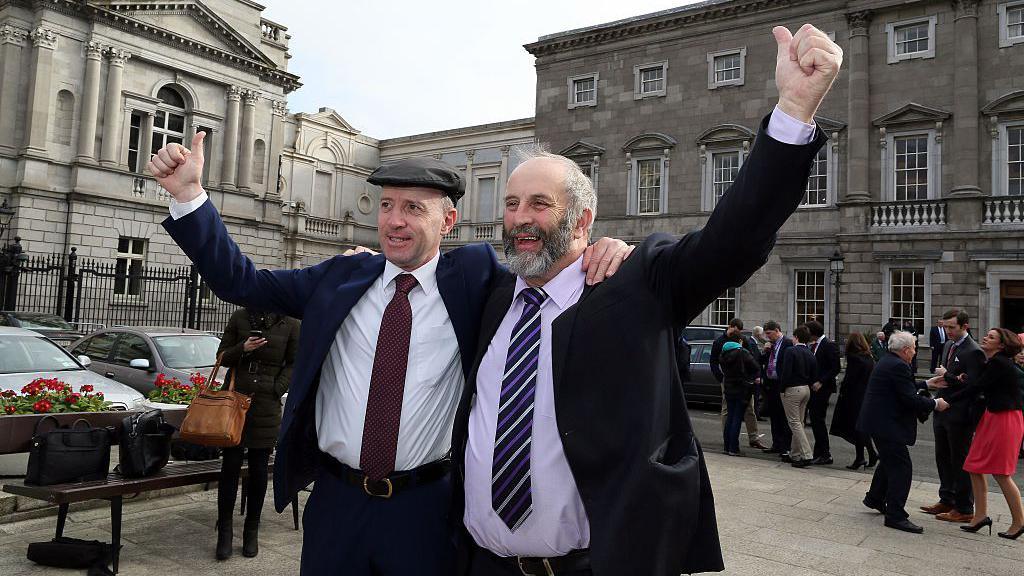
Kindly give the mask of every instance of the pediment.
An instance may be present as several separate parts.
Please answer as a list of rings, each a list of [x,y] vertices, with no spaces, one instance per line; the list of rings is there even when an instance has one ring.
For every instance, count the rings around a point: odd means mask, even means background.
[[[558,154],[567,157],[586,157],[599,156],[605,154],[605,148],[580,140],[560,151]]]
[[[339,130],[354,134],[360,133],[340,115],[333,109],[326,107],[321,107],[317,113],[302,113],[298,114],[299,122],[309,122],[314,123],[326,128]]]
[[[834,132],[841,132],[847,125],[845,122],[821,116],[814,116],[815,123],[827,134],[830,134]]]
[[[623,146],[623,150],[629,152],[637,150],[660,149],[672,148],[678,143],[675,139],[662,133],[645,133],[634,137],[627,141]]]
[[[940,109],[929,107],[914,103],[910,103],[898,109],[882,116],[874,120],[873,124],[880,127],[905,124],[942,122],[950,117],[951,113]]]
[[[1009,93],[994,100],[982,108],[982,114],[988,116],[1024,113],[1024,90]]]
[[[711,128],[702,133],[697,139],[697,145],[704,145],[720,143],[732,143],[753,140],[755,136],[754,132],[744,126],[735,124],[722,124]]]

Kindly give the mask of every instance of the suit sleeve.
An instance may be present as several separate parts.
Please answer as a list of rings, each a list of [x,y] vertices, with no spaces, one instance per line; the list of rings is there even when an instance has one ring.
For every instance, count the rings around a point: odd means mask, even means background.
[[[291,320],[285,320],[289,323],[291,328],[286,346],[282,368],[275,378],[273,394],[279,398],[288,390],[290,385],[300,333],[300,325],[297,321]]]
[[[303,318],[305,305],[334,260],[329,260],[311,267],[295,270],[260,270],[244,255],[228,233],[216,210],[208,200],[196,210],[177,220],[168,217],[162,224],[172,238],[196,266],[205,281],[219,298],[241,306],[279,313],[296,318]]]
[[[647,277],[653,289],[669,307],[675,325],[685,325],[728,288],[742,285],[765,263],[774,245],[777,232],[797,207],[804,194],[813,158],[826,140],[822,130],[816,130],[816,139],[807,145],[788,145],[771,138],[766,131],[767,117],[762,124],[751,153],[746,159],[734,182],[718,202],[703,230],[690,233],[677,242],[645,243],[640,255],[647,266]],[[742,236],[737,236],[736,230],[743,230]]]
[[[894,387],[894,393],[898,402],[907,409],[915,412],[923,410],[934,410],[936,404],[935,400],[923,396],[919,396],[916,392],[917,388],[909,365],[901,362],[895,375],[897,379],[898,385]]]

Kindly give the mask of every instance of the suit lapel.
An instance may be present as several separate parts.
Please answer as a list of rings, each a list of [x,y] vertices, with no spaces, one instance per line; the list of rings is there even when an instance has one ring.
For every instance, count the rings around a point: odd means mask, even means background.
[[[556,415],[558,394],[560,388],[567,355],[575,322],[581,305],[593,292],[597,285],[586,285],[577,303],[567,309],[552,322],[552,367],[553,389],[556,405]]]
[[[457,338],[458,344],[464,367],[468,364],[467,360],[474,349],[475,342],[468,342],[468,335],[471,334],[470,319],[466,305],[468,296],[465,278],[461,268],[455,265],[453,257],[447,254],[443,254],[440,259],[435,273],[438,289],[447,311]]]
[[[502,279],[489,298],[481,320],[481,329],[471,372],[471,382],[467,383],[467,388],[476,389],[476,375],[484,355],[490,343],[513,302],[516,277],[509,273]]]

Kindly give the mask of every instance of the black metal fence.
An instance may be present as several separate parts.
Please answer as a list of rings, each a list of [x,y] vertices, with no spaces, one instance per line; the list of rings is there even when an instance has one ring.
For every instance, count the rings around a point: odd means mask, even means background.
[[[220,333],[237,306],[223,301],[216,297],[200,277],[194,266],[164,267],[142,265],[138,260],[122,259],[107,261],[80,258],[73,247],[70,254],[22,256],[0,267],[0,305],[2,309],[56,314],[77,325],[83,332],[90,332],[103,326],[123,325],[134,326],[168,326],[188,328]]]

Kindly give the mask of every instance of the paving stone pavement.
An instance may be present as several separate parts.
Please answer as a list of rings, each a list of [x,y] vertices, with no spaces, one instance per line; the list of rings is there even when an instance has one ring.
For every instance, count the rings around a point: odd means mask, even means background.
[[[961,532],[955,524],[940,522],[915,510],[934,501],[937,485],[929,482],[914,482],[908,505],[912,520],[925,526],[925,535],[908,534],[883,527],[881,516],[860,504],[870,481],[870,474],[848,471],[840,467],[815,467],[804,470],[755,458],[734,458],[708,452],[707,458],[715,494],[719,526],[727,567],[723,574],[738,576],[959,576],[963,575],[1024,576],[1024,541],[1013,542],[983,533],[975,535]],[[208,491],[125,504],[120,574],[124,576],[219,575],[285,575],[298,573],[301,533],[293,530],[290,509],[278,516],[267,501],[261,533],[259,557],[250,560],[241,556],[241,521],[236,522],[236,555],[225,563],[213,560],[216,492]],[[56,520],[53,516],[0,525],[0,576],[63,575],[76,572],[35,566],[24,557],[27,543],[51,538]],[[65,534],[73,537],[104,540],[109,539],[110,515],[105,508],[70,513]],[[990,508],[997,530],[1006,530],[1010,521],[1008,509],[1000,493],[990,493]]]

